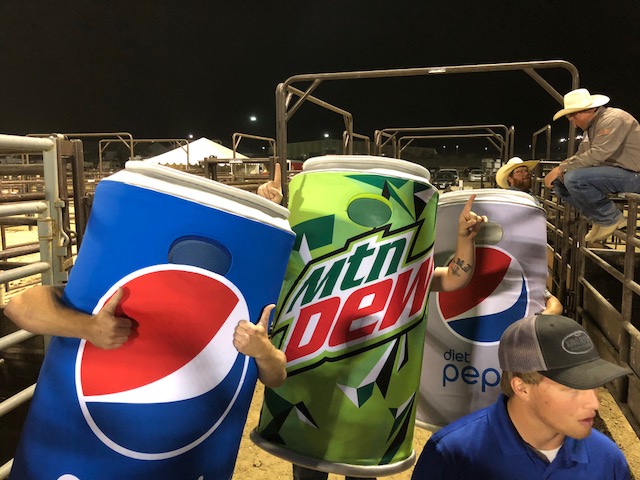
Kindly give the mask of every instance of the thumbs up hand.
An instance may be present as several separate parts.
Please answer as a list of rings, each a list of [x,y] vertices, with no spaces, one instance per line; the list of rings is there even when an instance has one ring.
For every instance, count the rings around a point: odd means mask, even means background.
[[[269,318],[272,310],[276,307],[273,303],[264,308],[260,319],[256,325],[246,320],[240,320],[236,327],[234,333],[233,345],[239,352],[251,357],[258,358],[264,357],[270,352],[272,345],[267,335]]]
[[[255,358],[258,370],[258,377],[267,387],[276,387],[281,385],[286,380],[286,369],[285,371],[286,358],[284,353],[276,348],[271,342],[268,336],[268,324],[270,315],[275,306],[273,303],[264,308],[259,321],[255,325],[246,320],[241,320],[235,328],[233,342],[234,347],[241,353]]]
[[[118,348],[124,344],[134,330],[134,323],[129,319],[125,317],[120,317],[116,315],[116,309],[123,297],[124,293],[123,289],[119,288],[113,296],[108,300],[100,311],[95,315],[91,317],[91,321],[87,323],[87,338],[91,343],[100,348],[107,349],[113,349]]]

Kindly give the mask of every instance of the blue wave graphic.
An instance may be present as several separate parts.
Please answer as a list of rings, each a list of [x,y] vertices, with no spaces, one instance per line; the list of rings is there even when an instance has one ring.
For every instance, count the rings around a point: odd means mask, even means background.
[[[454,331],[465,338],[473,341],[486,342],[497,342],[506,328],[514,322],[525,316],[528,302],[526,284],[523,277],[521,292],[517,301],[509,309],[493,314],[476,317],[477,316],[451,321],[448,324]]]

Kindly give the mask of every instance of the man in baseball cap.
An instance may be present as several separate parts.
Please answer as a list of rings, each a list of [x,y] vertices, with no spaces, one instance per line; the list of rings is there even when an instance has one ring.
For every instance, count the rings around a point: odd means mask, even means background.
[[[610,101],[608,96],[590,93],[587,89],[579,88],[564,95],[564,107],[554,115],[553,120],[566,116],[574,126],[583,130],[583,137],[576,153],[566,159],[546,174],[544,182],[547,187],[553,186],[557,195],[572,206],[592,222],[593,227],[585,237],[586,242],[599,242],[607,239],[618,229],[626,226],[627,220],[608,195],[621,192],[640,193],[640,126],[637,120],[624,110],[604,106]]]
[[[504,331],[499,344],[499,361],[502,369],[501,384],[502,394],[495,404],[461,418],[433,434],[425,446],[411,479],[492,480],[539,480],[544,478],[565,479],[630,479],[630,472],[625,457],[613,441],[592,427],[600,403],[595,388],[632,372],[602,359],[584,328],[572,319],[556,315],[534,315],[515,322]]]

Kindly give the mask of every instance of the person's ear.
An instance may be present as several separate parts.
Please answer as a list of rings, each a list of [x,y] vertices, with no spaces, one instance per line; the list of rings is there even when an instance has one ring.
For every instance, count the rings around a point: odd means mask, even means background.
[[[510,383],[515,395],[524,400],[529,396],[531,385],[526,383],[519,377],[513,377]]]

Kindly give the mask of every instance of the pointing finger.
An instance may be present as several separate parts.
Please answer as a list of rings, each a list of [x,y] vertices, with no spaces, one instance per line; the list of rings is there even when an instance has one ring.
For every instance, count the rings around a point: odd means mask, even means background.
[[[472,208],[476,195],[472,194],[467,201],[462,211],[462,213],[466,219],[468,219],[471,212],[471,208]]]
[[[273,186],[278,189],[282,188],[281,187],[281,167],[279,163],[275,163]]]

